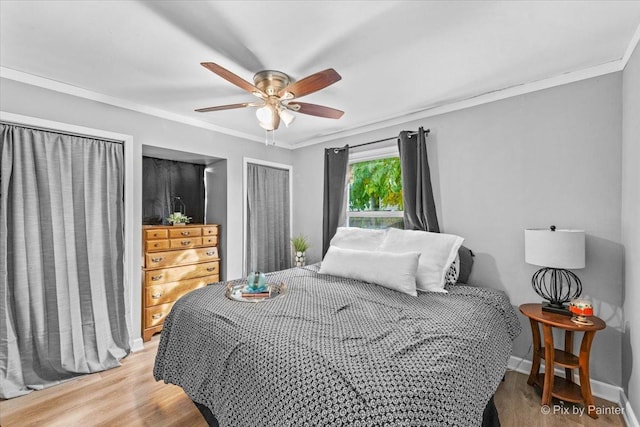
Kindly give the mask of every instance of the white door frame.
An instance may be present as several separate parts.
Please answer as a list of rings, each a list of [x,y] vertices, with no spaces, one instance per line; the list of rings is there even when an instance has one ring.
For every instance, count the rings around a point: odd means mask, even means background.
[[[140,324],[139,310],[132,310],[133,304],[140,301],[140,287],[135,285],[141,281],[134,279],[140,277],[140,252],[135,250],[135,236],[141,236],[141,220],[136,220],[134,205],[134,145],[133,136],[97,129],[85,127],[23,115],[0,111],[0,121],[30,127],[86,137],[123,143],[124,157],[124,262],[123,276],[125,293],[124,297],[126,318],[130,340],[131,351],[137,351],[143,348],[142,339],[140,335],[140,328],[135,327]],[[140,195],[137,200],[142,200]]]
[[[290,198],[289,202],[290,224],[290,234],[292,237],[293,211],[293,166],[291,165],[267,161],[253,158],[243,157],[243,196],[242,200],[243,206],[243,254],[242,267],[243,275],[245,276],[249,273],[246,269],[247,249],[247,207],[248,185],[247,180],[248,164],[253,164],[272,167],[280,169],[287,170],[289,174],[289,190]]]

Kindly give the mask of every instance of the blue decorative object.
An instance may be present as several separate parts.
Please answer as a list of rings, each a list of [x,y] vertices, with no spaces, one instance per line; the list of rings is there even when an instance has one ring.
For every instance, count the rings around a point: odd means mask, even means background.
[[[263,292],[267,291],[266,277],[265,277],[264,273],[260,272],[251,272],[247,278],[247,285],[246,290],[249,292]]]

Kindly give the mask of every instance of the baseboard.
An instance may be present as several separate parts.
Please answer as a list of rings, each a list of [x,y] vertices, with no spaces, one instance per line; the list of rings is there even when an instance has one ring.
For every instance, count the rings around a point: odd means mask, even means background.
[[[141,337],[139,337],[132,340],[131,339],[130,347],[132,352],[137,352],[143,350],[143,341]]]
[[[591,379],[591,384],[592,394],[596,396],[615,403],[619,404],[621,408],[624,408],[621,397],[624,393],[621,387]],[[511,356],[508,363],[508,369],[529,375],[531,369],[532,363],[531,361],[513,356]],[[564,377],[564,368],[555,368],[555,374]],[[579,382],[578,375],[576,374],[575,382]]]
[[[623,413],[623,417],[627,426],[628,427],[640,427],[639,421],[634,412],[629,401],[628,400],[626,395],[623,390],[621,390],[620,397],[620,406],[624,409]]]

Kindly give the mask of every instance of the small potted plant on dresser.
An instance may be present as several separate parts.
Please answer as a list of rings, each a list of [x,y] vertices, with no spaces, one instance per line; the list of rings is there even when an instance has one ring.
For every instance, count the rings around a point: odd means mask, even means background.
[[[292,238],[291,240],[294,252],[295,267],[300,267],[305,265],[305,261],[306,251],[310,246],[305,236],[299,235]]]
[[[175,212],[170,215],[170,216],[165,219],[174,226],[184,226],[191,221],[192,218],[185,215],[180,212]]]

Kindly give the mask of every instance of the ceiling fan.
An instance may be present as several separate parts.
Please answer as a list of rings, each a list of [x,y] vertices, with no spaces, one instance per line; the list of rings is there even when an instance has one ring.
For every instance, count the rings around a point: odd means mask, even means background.
[[[277,129],[281,120],[288,126],[292,123],[295,118],[294,112],[326,118],[339,119],[344,113],[343,111],[321,105],[299,102],[294,100],[325,88],[340,80],[341,76],[333,69],[327,69],[295,81],[285,73],[273,70],[266,70],[260,71],[254,75],[254,85],[217,64],[210,62],[203,62],[201,65],[233,84],[259,98],[259,101],[195,109],[198,113],[249,107],[258,107],[256,113],[260,126],[269,131]]]

